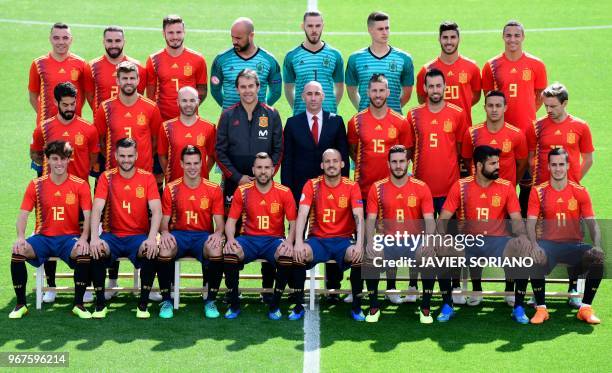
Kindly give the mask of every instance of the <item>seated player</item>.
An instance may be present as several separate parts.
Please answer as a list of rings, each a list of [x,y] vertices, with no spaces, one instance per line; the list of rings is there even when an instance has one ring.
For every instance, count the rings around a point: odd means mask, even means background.
[[[536,186],[531,191],[528,212],[527,231],[530,239],[536,249],[540,272],[532,274],[531,281],[536,303],[536,313],[530,320],[532,324],[540,324],[550,318],[545,303],[545,282],[544,275],[550,273],[557,263],[564,263],[577,268],[581,268],[586,274],[585,292],[576,318],[590,324],[599,324],[600,320],[594,313],[591,305],[603,276],[604,256],[601,246],[601,236],[587,189],[568,179],[568,171],[571,167],[567,151],[561,148],[554,148],[548,154],[548,169],[550,173],[549,181]],[[594,245],[585,244],[581,224],[584,220]],[[538,238],[536,231],[542,232]]]
[[[524,224],[521,218],[519,202],[514,187],[509,181],[499,178],[499,162],[500,150],[486,145],[481,145],[474,148],[473,158],[475,175],[458,180],[451,189],[442,209],[438,226],[438,234],[446,233],[446,224],[457,210],[459,222],[463,227],[461,234],[484,235],[482,245],[466,245],[465,254],[468,264],[471,258],[492,258],[533,257],[532,246],[524,235],[525,231]],[[529,322],[524,310],[524,299],[529,275],[519,268],[508,269],[504,268],[507,272],[507,278],[515,279],[515,304],[511,317],[522,325]],[[448,293],[447,284],[441,280],[440,285],[443,296],[444,305],[437,319],[442,322],[448,321],[454,314],[452,298]],[[512,224],[513,235],[522,235],[516,239],[511,237],[506,225],[506,216],[510,217]],[[472,278],[474,291],[482,291],[481,278]],[[480,295],[467,304],[476,305],[483,299]]]
[[[75,294],[72,312],[80,318],[91,318],[92,314],[83,307],[83,298],[87,285],[90,281],[90,261],[88,240],[91,205],[91,197],[88,182],[66,172],[74,149],[67,142],[59,140],[48,142],[43,150],[49,167],[49,173],[30,182],[26,190],[17,222],[18,237],[13,245],[11,260],[11,275],[18,303],[8,317],[12,319],[21,318],[28,312],[26,304],[26,293],[27,273],[25,261],[36,267],[43,265],[50,257],[59,257],[74,270]],[[36,207],[36,225],[34,234],[25,240],[25,234],[29,213]],[[79,226],[79,209],[83,212],[84,222],[82,232]]]
[[[219,282],[209,283],[207,298],[205,302],[205,317],[210,318],[216,318],[220,316],[215,303],[223,269],[223,258],[222,251],[224,224],[223,216],[224,210],[222,191],[218,185],[211,182],[201,176],[203,158],[201,151],[193,145],[186,145],[180,155],[180,164],[183,170],[183,176],[168,184],[163,192],[160,250],[168,250],[171,256],[178,259],[187,256],[195,257],[201,264],[204,278],[212,278]],[[171,268],[169,262],[165,269],[158,269],[158,279],[165,305],[160,309],[160,318],[171,318],[173,314],[173,308],[170,299]],[[215,229],[213,233],[213,220]]]
[[[93,318],[104,318],[107,314],[105,291],[106,269],[120,257],[128,257],[135,267],[140,268],[141,292],[136,314],[136,318],[149,318],[150,314],[147,309],[149,296],[155,275],[156,261],[171,261],[170,252],[159,250],[156,239],[162,215],[160,198],[154,176],[150,172],[134,167],[138,156],[136,141],[130,138],[121,138],[115,145],[115,159],[118,167],[107,170],[100,177],[96,188],[91,221],[91,232],[90,250],[93,258],[92,275],[96,298],[95,312],[91,314]],[[103,233],[99,234],[98,229],[102,216],[104,212],[102,223]],[[152,213],[149,222],[149,209]]]
[[[364,222],[363,217],[363,202],[358,184],[341,175],[341,170],[344,166],[340,152],[335,149],[328,149],[323,153],[321,166],[324,174],[307,182],[302,191],[296,227],[295,262],[294,272],[296,276],[294,283],[296,305],[289,316],[291,320],[298,320],[303,316],[304,310],[302,305],[305,273],[306,269],[333,259],[342,271],[351,268],[350,277],[352,292],[352,304],[351,317],[357,321],[365,321],[365,316],[361,308],[361,295],[363,288],[363,281],[361,275],[361,267],[363,255]],[[304,231],[308,221],[310,225],[308,239],[304,242]],[[356,230],[356,241],[352,240]]]
[[[227,242],[223,250],[225,279],[229,297],[229,307],[225,315],[225,319],[236,319],[240,313],[240,304],[238,284],[239,280],[239,272],[244,265],[257,259],[263,259],[277,266],[273,296],[269,306],[268,317],[272,320],[279,320],[282,316],[279,307],[281,297],[288,280],[291,270],[295,232],[296,208],[292,193],[288,188],[273,181],[274,165],[270,156],[265,151],[256,154],[252,170],[256,180],[239,186],[234,194],[225,229]],[[239,218],[243,221],[241,235],[236,238],[236,225]],[[289,222],[289,232],[285,240],[285,216]],[[220,279],[211,277],[210,284],[220,284]]]
[[[368,272],[366,279],[370,303],[370,309],[365,322],[377,322],[380,316],[378,298],[379,268],[374,267],[372,262],[374,258],[382,256],[374,250],[373,241],[377,225],[382,228],[378,233],[386,235],[394,235],[398,232],[406,232],[412,234],[419,234],[423,231],[428,234],[433,234],[435,230],[433,199],[429,188],[424,182],[408,175],[408,154],[406,148],[401,145],[395,145],[388,151],[388,166],[391,176],[374,183],[369,192],[367,206],[366,236],[367,240],[366,260],[368,267],[373,269],[372,273]],[[429,305],[433,291],[434,281],[432,274],[422,271],[421,276],[423,283],[423,293],[420,314],[420,322],[427,324],[433,323]],[[396,260],[402,258],[409,258],[414,259],[423,255],[423,247],[393,246],[384,247],[383,258],[390,260]]]

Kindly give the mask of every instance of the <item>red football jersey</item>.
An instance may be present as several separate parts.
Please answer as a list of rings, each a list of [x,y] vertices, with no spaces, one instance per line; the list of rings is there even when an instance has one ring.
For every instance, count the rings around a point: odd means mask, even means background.
[[[398,113],[389,108],[384,118],[378,119],[373,116],[368,107],[351,118],[348,124],[348,143],[356,146],[355,155],[355,170],[354,177],[361,189],[362,196],[367,196],[369,189],[373,183],[390,175],[387,165],[388,149],[395,145],[403,145],[409,148],[413,146],[413,139],[407,121]]]
[[[486,189],[482,187],[475,181],[473,175],[456,181],[450,190],[442,209],[452,213],[457,212],[457,216],[461,223],[463,233],[482,234],[486,236],[509,236],[509,232],[506,223],[507,216],[511,213],[520,213],[520,208],[515,188],[509,181],[501,179],[494,180]]]
[[[21,210],[31,211],[36,207],[36,225],[34,233],[49,236],[81,234],[79,223],[79,211],[90,211],[92,207],[91,196],[89,186],[85,181],[75,176],[71,175],[60,185],[55,184],[47,174],[30,182],[26,190],[21,206]]]
[[[32,142],[30,146],[30,150],[38,152],[42,152],[46,144],[52,141],[61,140],[69,142],[73,149],[73,153],[68,166],[69,173],[87,181],[91,167],[90,160],[90,153],[100,153],[98,132],[94,126],[76,115],[69,124],[63,124],[55,115],[35,128],[32,137]],[[43,166],[43,173],[49,172],[45,158],[45,163]]]
[[[93,83],[94,87],[94,113],[102,102],[108,99],[117,97],[119,90],[116,80],[116,68],[117,64],[114,64],[109,61],[108,56],[105,54],[100,57],[91,61],[90,63]],[[125,61],[130,61],[136,64],[138,68],[139,82],[137,89],[138,93],[144,94],[146,86],[146,69],[136,60],[125,55],[124,58],[118,63]]]
[[[117,167],[103,173],[98,180],[94,198],[106,200],[102,223],[104,232],[109,232],[121,237],[132,235],[148,234],[150,225],[148,207],[148,201],[160,199],[155,178],[151,173],[141,169],[137,169],[133,177],[127,179],[121,176]]]
[[[462,140],[466,129],[469,125],[466,121],[465,112],[459,107],[450,103],[446,103],[444,108],[439,113],[432,113],[426,103],[410,110],[406,116],[413,132],[415,147],[413,155],[413,172],[415,177],[425,182],[431,190],[433,197],[446,196],[450,187],[459,177],[459,162],[458,145]]]
[[[165,122],[162,125],[158,139],[157,154],[168,157],[168,166],[165,174],[166,182],[169,182],[183,176],[183,170],[180,163],[182,150],[188,145],[196,146],[202,152],[202,178],[209,178],[207,163],[208,158],[214,158],[215,153],[216,133],[216,126],[212,123],[198,117],[197,121],[189,127],[183,124],[179,117]]]
[[[419,233],[424,229],[423,218],[424,214],[433,214],[434,210],[433,205],[433,200],[430,189],[424,182],[413,177],[409,177],[405,184],[400,187],[396,186],[388,177],[373,184],[369,192],[367,207],[367,214],[377,214],[377,221],[379,225],[379,232],[386,234],[393,234],[405,231],[412,233]]]
[[[166,187],[163,193],[162,207],[164,216],[170,216],[170,230],[202,231],[213,232],[213,215],[224,215],[224,206],[223,197],[221,189],[218,185],[203,178],[200,184],[195,188],[191,188],[185,184],[182,177],[166,185]]]
[[[445,82],[446,86],[444,94],[444,100],[460,107],[465,111],[468,123],[472,123],[471,117],[472,101],[475,94],[480,94],[481,86],[481,82],[480,69],[473,60],[464,57],[460,55],[454,63],[449,65],[443,62],[439,57],[425,64],[418,73],[416,87],[418,96],[423,98],[427,97],[424,87],[424,81],[425,75],[428,69],[435,68],[443,72],[445,76]]]
[[[569,161],[570,167],[568,171],[568,179],[579,183],[581,179],[581,153],[590,153],[594,152],[594,148],[590,128],[586,122],[573,116],[569,115],[562,123],[556,123],[547,116],[537,121],[527,133],[527,139],[529,151],[535,152],[535,158],[533,174],[533,185],[537,185],[549,180],[550,176],[548,168],[548,154],[551,149],[558,148],[562,148],[566,150],[569,156]]]
[[[136,167],[149,171],[153,170],[153,137],[157,138],[162,121],[159,111],[154,102],[140,95],[138,99],[132,106],[125,106],[118,97],[103,102],[97,110],[94,123],[105,144],[106,170],[117,166],[115,155],[115,145],[118,140],[127,137],[133,138],[137,144],[138,158],[136,162]]]
[[[254,236],[262,236],[285,237],[285,231],[284,221],[286,216],[288,221],[295,221],[297,217],[296,206],[292,193],[288,188],[279,183],[273,182],[271,189],[265,194],[261,193],[255,185],[255,181],[240,186],[235,191],[228,217],[234,219],[242,219],[242,224],[241,233]]]
[[[508,180],[515,186],[517,182],[516,177],[516,161],[528,158],[527,142],[524,133],[518,128],[507,123],[496,133],[490,132],[485,122],[468,128],[464,135],[461,150],[463,158],[470,159],[472,158],[474,148],[478,146],[487,145],[497,149],[501,150],[499,162],[499,176],[503,179]],[[472,162],[471,166],[474,167]]]
[[[547,85],[547,77],[545,65],[541,60],[525,52],[517,61],[510,61],[503,53],[487,61],[482,70],[482,88],[485,93],[492,90],[500,90],[506,95],[507,109],[504,120],[524,131],[536,120],[535,91],[545,89]]]
[[[187,48],[185,48],[182,54],[176,57],[172,57],[164,48],[156,53],[149,56],[146,62],[147,76],[147,85],[155,85],[155,97],[161,113],[164,120],[168,120],[176,117],[180,114],[177,102],[178,90],[185,86],[191,86],[196,89],[196,85],[207,85],[207,66],[204,57],[199,53]]]
[[[29,83],[28,88],[30,92],[39,94],[37,125],[57,114],[58,111],[54,96],[54,89],[57,84],[68,81],[74,84],[77,89],[77,98],[76,115],[81,116],[82,107],[85,100],[85,92],[91,92],[93,89],[93,83],[91,79],[90,67],[85,60],[74,54],[70,53],[66,59],[60,62],[55,59],[49,53],[34,60],[31,65],[29,75]]]
[[[320,176],[309,180],[304,186],[299,204],[302,205],[310,206],[310,213],[309,217],[310,225],[309,236],[323,238],[346,237],[351,237],[354,232],[356,227],[352,210],[355,208],[363,208],[363,203],[360,188],[356,182],[352,181],[345,177],[342,177],[340,183],[334,187],[330,187],[324,180],[324,176]]]
[[[566,187],[560,191],[555,190],[547,181],[532,188],[529,199],[528,217],[540,219],[537,227],[538,238],[562,242],[580,242],[584,239],[581,223],[581,219],[586,218],[595,218],[590,196],[585,188],[576,183],[569,181]]]

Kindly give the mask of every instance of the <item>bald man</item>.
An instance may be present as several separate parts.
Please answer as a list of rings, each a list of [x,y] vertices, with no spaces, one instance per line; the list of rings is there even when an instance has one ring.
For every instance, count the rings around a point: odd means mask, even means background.
[[[280,65],[272,54],[262,48],[258,47],[254,42],[255,30],[252,20],[241,16],[231,25],[231,36],[233,47],[217,55],[213,63],[210,84],[212,96],[221,108],[225,109],[239,102],[240,98],[235,87],[236,78],[239,72],[247,68],[256,71],[261,84],[258,96],[259,101],[271,106],[280,98],[282,89],[282,81]]]
[[[214,164],[214,157],[216,137],[216,128],[214,124],[198,116],[197,111],[200,102],[197,89],[189,86],[179,89],[177,101],[180,113],[179,117],[164,122],[160,129],[157,151],[167,184],[168,183],[182,176],[183,172],[180,163],[180,154],[186,146],[191,145],[199,149],[202,155],[202,168],[201,173],[202,177],[208,179],[210,170]]]

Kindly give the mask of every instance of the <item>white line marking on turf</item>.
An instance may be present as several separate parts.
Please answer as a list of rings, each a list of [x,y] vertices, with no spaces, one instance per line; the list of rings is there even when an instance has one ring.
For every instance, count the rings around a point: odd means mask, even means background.
[[[314,11],[318,10],[318,0],[307,0],[307,11]]]
[[[303,328],[304,332],[304,347],[303,372],[312,373],[319,373],[320,369],[320,325],[319,306],[317,301],[313,311],[311,311],[307,304],[305,308],[304,324]],[[318,265],[313,268],[315,272],[315,277],[318,273]],[[318,286],[314,285],[316,289]]]
[[[571,31],[605,30],[612,29],[612,25],[592,25],[590,26],[560,27],[548,28],[540,28],[526,29],[526,32],[548,32]],[[11,24],[51,26],[53,22],[29,20],[10,19],[0,18],[0,23]],[[404,36],[427,36],[438,35],[438,31],[393,31],[391,35]],[[364,31],[326,31],[325,34],[332,36],[365,36],[369,34]],[[261,31],[257,30],[256,33],[264,35],[303,35],[303,31]],[[215,29],[205,29],[189,28],[188,32],[215,34],[229,34],[229,30]],[[157,27],[129,26],[123,26],[124,30],[141,31],[150,31],[159,32],[161,28]],[[460,30],[464,34],[477,34],[500,33],[501,29],[488,29],[483,30]],[[83,28],[104,29],[108,25],[70,23],[71,28]]]

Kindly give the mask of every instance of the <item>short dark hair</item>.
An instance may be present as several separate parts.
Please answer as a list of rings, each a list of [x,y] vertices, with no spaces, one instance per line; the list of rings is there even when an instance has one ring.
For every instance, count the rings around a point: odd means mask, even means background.
[[[460,30],[458,24],[452,21],[445,21],[440,24],[439,29],[439,37],[441,36],[444,31],[455,31],[459,37],[460,33]]]
[[[321,17],[322,20],[323,18],[322,13],[317,10],[313,10],[309,11],[306,11],[304,14],[303,18],[303,22],[305,22],[307,17]]]
[[[137,145],[136,141],[132,138],[126,137],[127,138],[123,138],[119,139],[116,143],[116,147],[118,151],[119,148],[129,148],[133,147],[136,149],[137,149]]]
[[[408,161],[408,153],[406,147],[403,145],[397,144],[399,145],[395,145],[390,148],[388,154],[388,161],[390,161],[391,157],[392,154],[401,153],[403,153]]]
[[[370,13],[367,19],[367,26],[370,27],[375,23],[373,22],[389,20],[389,15],[383,12],[379,11],[375,11],[375,12]]]
[[[493,91],[489,91],[485,96],[485,105],[486,103],[488,98],[491,97],[501,97],[503,98],[504,106],[506,103],[506,98],[503,92],[496,90],[491,90]]]
[[[123,36],[124,32],[124,31],[122,27],[113,25],[105,28],[103,32],[103,35],[104,37],[107,32],[120,32]]]
[[[72,146],[68,142],[61,140],[56,140],[54,141],[48,142],[44,148],[44,154],[48,159],[52,155],[57,155],[63,158],[69,158],[73,155],[73,150]]]
[[[509,27],[519,27],[523,35],[525,31],[524,28],[524,26],[518,21],[514,20],[510,20],[505,24],[503,28],[502,33],[505,33],[506,28]]]
[[[432,78],[438,76],[442,77],[443,82],[445,83],[445,78],[444,73],[440,70],[436,68],[431,68],[429,69],[428,69],[425,75],[424,80],[425,85],[427,84],[427,80],[428,78]]]
[[[555,97],[562,104],[569,99],[569,94],[567,89],[562,83],[556,82],[546,87],[542,92],[542,96],[550,98]]]
[[[473,157],[474,166],[476,167],[478,163],[484,164],[488,158],[495,156],[499,157],[501,153],[501,149],[491,147],[487,145],[481,145],[474,148]]]
[[[77,88],[71,82],[67,81],[57,84],[54,89],[54,97],[57,102],[60,102],[63,97],[71,97],[76,98],[77,96]]]
[[[251,69],[246,68],[242,70],[241,70],[236,77],[235,84],[236,87],[238,87],[238,82],[240,77],[243,77],[256,80],[255,81],[257,86],[260,86],[260,83],[259,78],[256,71]]]
[[[558,147],[551,150],[550,150],[547,156],[547,159],[549,163],[552,156],[556,156],[559,155],[565,156],[565,159],[567,163],[569,160],[569,155],[565,149]]]
[[[181,152],[181,160],[184,160],[184,157],[190,155],[198,155],[201,160],[202,158],[202,154],[200,150],[196,147],[192,145],[188,145],[184,147]]]
[[[373,74],[368,82],[368,89],[370,88],[372,83],[385,83],[388,89],[388,81],[384,73],[376,73],[374,74]]]
[[[184,24],[183,20],[180,15],[172,14],[163,18],[162,27],[163,25],[163,31],[169,25],[180,23],[184,26]]]
[[[70,30],[70,27],[66,24],[61,22],[57,22],[53,24],[50,31],[52,32],[54,28],[55,29],[65,29]]]
[[[127,60],[119,63],[116,68],[116,75],[118,79],[122,73],[126,73],[135,72],[138,77],[139,73],[137,65],[134,62]]]

